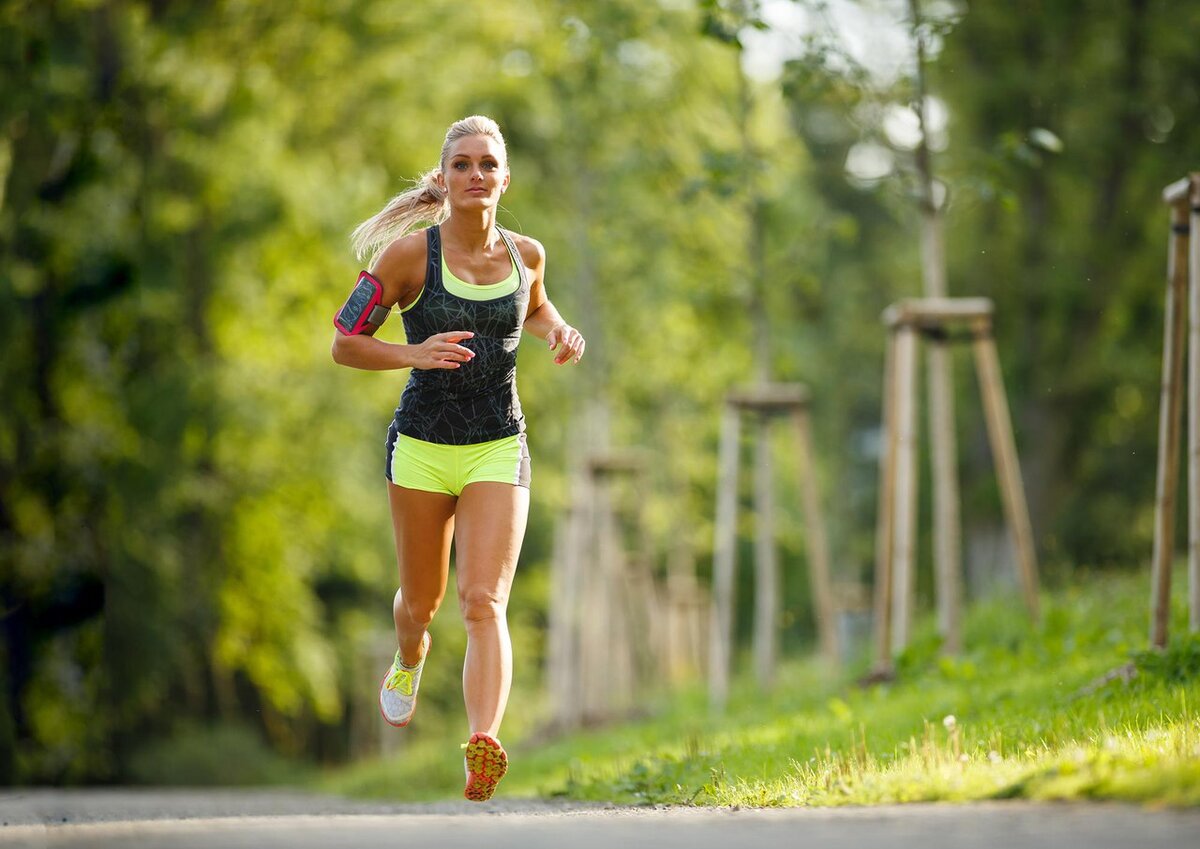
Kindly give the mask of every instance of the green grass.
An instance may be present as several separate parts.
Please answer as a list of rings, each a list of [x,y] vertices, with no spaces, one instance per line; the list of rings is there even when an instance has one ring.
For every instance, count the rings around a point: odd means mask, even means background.
[[[1173,805],[1200,805],[1200,636],[1186,636],[1184,610],[1177,603],[1172,626],[1177,636],[1165,654],[1146,651],[1148,586],[1144,576],[1092,575],[1081,579],[1077,588],[1045,596],[1041,629],[1032,630],[1014,599],[998,599],[972,608],[966,620],[964,655],[953,659],[939,656],[937,640],[927,623],[898,662],[896,681],[863,688],[853,682],[864,667],[833,673],[810,659],[785,664],[772,694],[760,694],[749,680],[740,680],[723,716],[710,715],[699,687],[667,699],[649,719],[546,741],[531,734],[509,746],[514,765],[499,794],[503,796],[556,796],[621,803],[768,806],[868,804],[918,801],[1011,798],[1133,800]],[[398,757],[356,765],[321,777],[320,788],[342,793],[412,799],[451,797],[461,792],[461,756],[445,740],[414,737]],[[1122,667],[1131,674],[1104,679],[1105,674]]]

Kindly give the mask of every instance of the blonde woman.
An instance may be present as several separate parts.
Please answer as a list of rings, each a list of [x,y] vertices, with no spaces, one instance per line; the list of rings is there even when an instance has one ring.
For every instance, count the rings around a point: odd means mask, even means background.
[[[497,123],[481,115],[454,122],[444,139],[439,165],[356,229],[352,237],[358,255],[374,257],[368,272],[337,318],[332,353],[336,363],[365,370],[413,369],[388,432],[386,473],[399,569],[399,589],[394,596],[393,613],[398,649],[380,688],[380,708],[388,723],[404,727],[413,717],[422,670],[432,643],[428,628],[445,595],[453,543],[458,598],[468,637],[463,673],[463,692],[470,734],[466,747],[466,799],[487,801],[507,769],[507,757],[498,736],[511,684],[513,658],[505,613],[528,516],[530,471],[524,421],[516,389],[516,350],[522,330],[546,341],[556,364],[579,362],[586,345],[580,333],[564,321],[545,293],[545,251],[538,241],[500,228],[495,221],[498,204],[510,181],[504,141]],[[392,307],[400,309],[408,344],[385,343],[372,335]],[[412,231],[421,222],[433,226]]]

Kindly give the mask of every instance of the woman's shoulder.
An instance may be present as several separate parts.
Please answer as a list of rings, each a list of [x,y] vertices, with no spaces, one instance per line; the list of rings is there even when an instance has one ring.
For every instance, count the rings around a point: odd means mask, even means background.
[[[427,240],[426,231],[422,229],[396,238],[382,250],[373,263],[372,271],[376,276],[402,280],[418,275],[423,279],[427,250]]]
[[[545,263],[545,249],[539,241],[529,236],[511,231],[506,231],[510,235],[526,266],[532,268],[539,268]]]

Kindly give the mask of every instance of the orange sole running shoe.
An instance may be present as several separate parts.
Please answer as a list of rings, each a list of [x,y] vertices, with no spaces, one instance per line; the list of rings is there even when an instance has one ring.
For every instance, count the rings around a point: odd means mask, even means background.
[[[467,800],[481,802],[489,800],[494,793],[497,784],[507,771],[508,764],[506,752],[498,740],[483,732],[477,732],[472,734],[466,746],[465,758],[467,774],[464,796]]]

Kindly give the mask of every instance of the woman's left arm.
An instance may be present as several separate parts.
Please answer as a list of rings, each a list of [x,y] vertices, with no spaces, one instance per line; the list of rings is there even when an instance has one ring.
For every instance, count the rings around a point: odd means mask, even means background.
[[[555,352],[555,363],[560,365],[570,361],[578,363],[584,352],[586,343],[582,335],[564,320],[546,295],[544,286],[545,254],[541,244],[529,238],[530,255],[522,256],[531,272],[530,300],[523,326],[524,330],[539,338],[546,340],[551,351]]]

